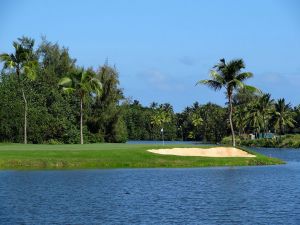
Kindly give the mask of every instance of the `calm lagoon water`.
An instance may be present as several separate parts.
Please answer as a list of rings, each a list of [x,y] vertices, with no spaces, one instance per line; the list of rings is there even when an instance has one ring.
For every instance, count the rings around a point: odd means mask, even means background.
[[[260,149],[259,152],[286,160],[288,164],[277,166],[200,168],[196,169],[131,169],[97,170],[47,171],[0,171],[0,224],[252,224],[300,224],[300,149],[296,150]]]

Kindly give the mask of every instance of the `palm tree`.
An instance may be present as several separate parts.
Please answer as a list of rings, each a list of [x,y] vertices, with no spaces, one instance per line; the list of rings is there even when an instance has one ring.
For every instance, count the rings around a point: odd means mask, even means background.
[[[247,112],[245,118],[247,122],[247,124],[254,128],[255,132],[259,133],[263,133],[263,138],[269,127],[269,123],[274,109],[274,100],[272,99],[270,94],[263,94],[254,99],[247,105],[246,110]]]
[[[248,104],[246,108],[247,113],[245,114],[245,118],[247,125],[249,125],[253,130],[255,134],[259,134],[261,130],[263,127],[263,117],[261,113],[260,108],[259,101],[257,100],[255,100],[249,103]]]
[[[158,110],[156,114],[154,114],[151,118],[151,124],[152,124],[159,127],[160,126],[162,126],[163,129],[164,124],[167,123],[171,122],[171,117],[170,113],[162,110]]]
[[[151,124],[157,127],[161,128],[162,137],[163,139],[164,125],[167,123],[171,122],[171,114],[168,112],[161,109],[159,109],[156,114],[152,115],[151,120]]]
[[[271,99],[271,96],[268,92],[267,94],[264,94],[259,98],[258,103],[258,109],[262,118],[262,125],[263,137],[267,130],[273,109],[273,105],[274,101],[275,100]]]
[[[86,95],[91,94],[98,96],[101,94],[102,90],[102,85],[99,79],[97,78],[95,73],[90,69],[88,70],[80,69],[63,78],[59,81],[59,86],[63,86],[63,90],[67,93],[72,93],[74,92],[79,96],[80,100],[80,143],[83,144],[83,103],[86,96]]]
[[[194,128],[194,131],[191,131],[189,134],[189,138],[196,138],[196,134],[199,133],[199,128],[203,123],[203,119],[201,118],[199,110],[195,110],[194,112],[190,112],[192,113],[188,116],[190,117],[189,119]]]
[[[235,111],[233,115],[233,120],[237,129],[238,129],[239,136],[245,134],[245,130],[247,126],[247,124],[248,110],[246,106],[240,105],[241,106],[237,106]]]
[[[4,63],[4,68],[13,70],[17,76],[18,82],[20,86],[24,103],[24,144],[27,144],[27,124],[28,104],[25,92],[25,83],[26,79],[31,80],[36,80],[36,73],[37,61],[33,53],[34,40],[26,37],[21,37],[23,38],[18,38],[18,41],[13,42],[13,46],[16,52],[10,54],[4,53],[0,55],[0,61]]]
[[[241,72],[241,69],[246,68],[242,59],[233,60],[228,63],[225,62],[225,59],[221,59],[219,63],[214,66],[215,70],[211,70],[210,75],[212,79],[202,80],[198,81],[197,84],[203,84],[215,90],[219,90],[224,87],[226,90],[226,96],[229,102],[229,108],[230,106],[229,115],[229,119],[232,136],[232,143],[235,148],[235,136],[233,124],[232,120],[233,110],[232,97],[234,91],[240,88],[244,88],[254,90],[258,90],[251,86],[245,85],[243,82],[247,79],[252,78],[253,74],[249,72]]]
[[[196,128],[200,126],[201,124],[202,126],[203,120],[200,115],[196,113],[192,113],[191,117],[191,121],[194,127],[196,127]]]
[[[152,109],[156,109],[158,107],[158,103],[156,102],[151,102],[150,105],[151,110]]]
[[[284,134],[286,125],[287,126],[290,127],[294,127],[294,123],[296,122],[293,118],[294,115],[292,111],[291,112],[291,107],[289,103],[287,104],[286,105],[285,100],[283,97],[282,99],[278,99],[278,100],[275,104],[275,109],[274,113],[273,118],[275,122],[275,128],[280,130],[280,134]]]

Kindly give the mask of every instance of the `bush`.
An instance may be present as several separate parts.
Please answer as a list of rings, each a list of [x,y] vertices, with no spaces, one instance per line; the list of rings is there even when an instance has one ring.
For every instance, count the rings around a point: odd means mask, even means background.
[[[51,139],[46,142],[44,143],[47,144],[53,145],[64,144],[58,140],[54,139]]]
[[[79,129],[77,129],[76,125],[71,125],[66,128],[64,133],[62,139],[65,144],[76,144],[80,143],[80,133]]]
[[[287,134],[289,135],[284,135],[274,139],[264,139],[246,140],[241,140],[239,143],[239,145],[254,147],[261,147],[280,148],[300,148],[300,135],[298,134],[295,135],[291,134]],[[231,141],[230,137],[227,137],[223,139],[222,142],[222,144],[224,140],[224,144],[231,143]]]
[[[94,134],[92,133],[88,133],[88,143],[100,143],[104,142],[104,139],[103,134],[99,133]]]
[[[230,136],[226,136],[228,137],[224,137],[221,142],[221,144],[228,145],[232,145],[232,137]],[[240,137],[236,136],[236,145],[241,145],[241,141]]]

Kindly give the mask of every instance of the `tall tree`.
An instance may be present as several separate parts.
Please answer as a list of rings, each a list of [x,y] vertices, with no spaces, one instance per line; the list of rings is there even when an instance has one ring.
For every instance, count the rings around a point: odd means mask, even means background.
[[[28,124],[27,120],[28,108],[28,103],[27,98],[25,92],[25,84],[26,80],[35,80],[36,74],[37,61],[33,51],[34,44],[34,40],[26,37],[21,37],[23,38],[18,38],[18,41],[13,42],[13,45],[15,52],[10,54],[4,53],[0,55],[0,61],[4,62],[4,68],[13,70],[16,73],[18,82],[22,93],[22,97],[24,102],[24,144],[27,144],[27,128]]]
[[[300,105],[297,106],[293,108],[295,109],[293,110],[295,114],[295,122],[296,120],[295,127],[296,125],[295,132],[296,132],[300,133]]]
[[[171,122],[171,116],[168,112],[161,110],[159,110],[158,112],[151,117],[151,123],[156,126],[159,127],[164,128],[164,125],[167,123]]]
[[[248,104],[246,108],[245,107],[246,112],[244,115],[244,119],[245,119],[247,124],[255,134],[259,134],[263,127],[263,118],[260,109],[259,102],[260,101],[256,100],[249,103]]]
[[[273,109],[273,105],[274,101],[275,100],[271,99],[271,95],[268,93],[266,94],[264,94],[259,98],[258,103],[258,109],[262,118],[262,128],[263,136],[266,132],[267,134],[269,123]]]
[[[103,139],[107,142],[122,142],[126,141],[127,136],[126,131],[125,123],[124,123],[122,107],[119,107],[119,102],[123,99],[123,95],[122,90],[119,86],[119,75],[117,70],[115,67],[111,67],[107,65],[103,65],[98,69],[97,73],[97,77],[100,81],[103,87],[101,96],[97,96],[94,100],[91,105],[91,110],[87,124],[88,129],[95,140]]]
[[[195,125],[196,129],[198,127],[203,123],[203,120],[199,114],[195,113],[194,113],[192,114],[191,115],[191,121],[194,127]]]
[[[233,119],[235,126],[238,130],[239,136],[243,135],[247,126],[248,111],[247,107],[243,106],[237,106],[233,115]]]
[[[212,79],[202,80],[198,81],[197,84],[203,84],[215,90],[219,90],[224,87],[226,90],[226,96],[228,100],[229,104],[229,119],[232,136],[232,143],[234,147],[236,146],[234,129],[232,119],[233,111],[233,107],[232,100],[233,92],[239,88],[245,88],[255,90],[255,88],[244,84],[245,80],[250,78],[254,75],[249,72],[241,72],[242,69],[246,67],[242,59],[233,60],[227,63],[226,63],[225,59],[221,59],[219,63],[213,67],[216,70],[211,70],[210,75]]]
[[[63,86],[63,90],[67,93],[71,93],[75,92],[79,97],[80,99],[80,143],[83,144],[83,105],[85,97],[90,94],[95,94],[93,95],[99,96],[101,93],[102,89],[102,85],[100,81],[96,76],[96,72],[95,74],[91,69],[86,70],[82,69],[77,69],[79,70],[72,72],[69,76],[62,78],[59,82],[59,86]]]
[[[251,102],[257,100],[258,97],[261,96],[261,93],[260,93],[255,90],[244,88],[239,88],[233,96],[233,101],[232,101],[234,106],[246,106]]]
[[[190,121],[194,128],[194,133],[192,130],[189,134],[189,137],[192,138],[196,138],[197,133],[199,133],[199,129],[200,127],[203,123],[203,119],[201,117],[199,110],[199,108],[196,109],[192,112],[190,113],[189,118]]]
[[[164,129],[166,124],[171,122],[172,118],[171,119],[171,115],[169,111],[166,111],[169,109],[163,109],[161,108],[157,110],[155,114],[151,116],[151,124],[152,124],[157,127],[160,128],[162,133],[164,132]],[[169,105],[170,104],[166,105],[169,106]]]
[[[284,98],[280,99],[279,98],[277,102],[275,102],[275,109],[273,117],[275,123],[274,128],[280,131],[280,134],[284,134],[285,132],[285,128],[288,127],[294,127],[294,123],[297,122],[293,119],[294,115],[292,111],[291,112],[291,107],[289,103],[286,104]]]
[[[47,143],[51,142],[72,143],[78,143],[80,139],[79,130],[79,126],[77,126],[78,114],[76,105],[78,101],[75,95],[65,95],[58,87],[58,83],[60,79],[75,70],[76,66],[75,64],[76,60],[71,57],[67,48],[61,47],[56,43],[52,43],[44,37],[36,51],[39,59],[39,66],[37,79],[31,83],[30,99],[34,99],[29,110],[32,116],[30,117],[31,123],[35,123],[35,127],[33,127],[34,133],[29,131],[29,136],[34,143]]]

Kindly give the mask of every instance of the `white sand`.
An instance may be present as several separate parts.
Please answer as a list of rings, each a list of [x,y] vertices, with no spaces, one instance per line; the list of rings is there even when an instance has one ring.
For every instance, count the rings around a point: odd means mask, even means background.
[[[185,156],[194,156],[215,157],[257,157],[244,151],[237,148],[229,147],[214,147],[212,148],[182,148],[162,149],[157,149],[147,150],[150,152],[158,154],[170,155]]]

